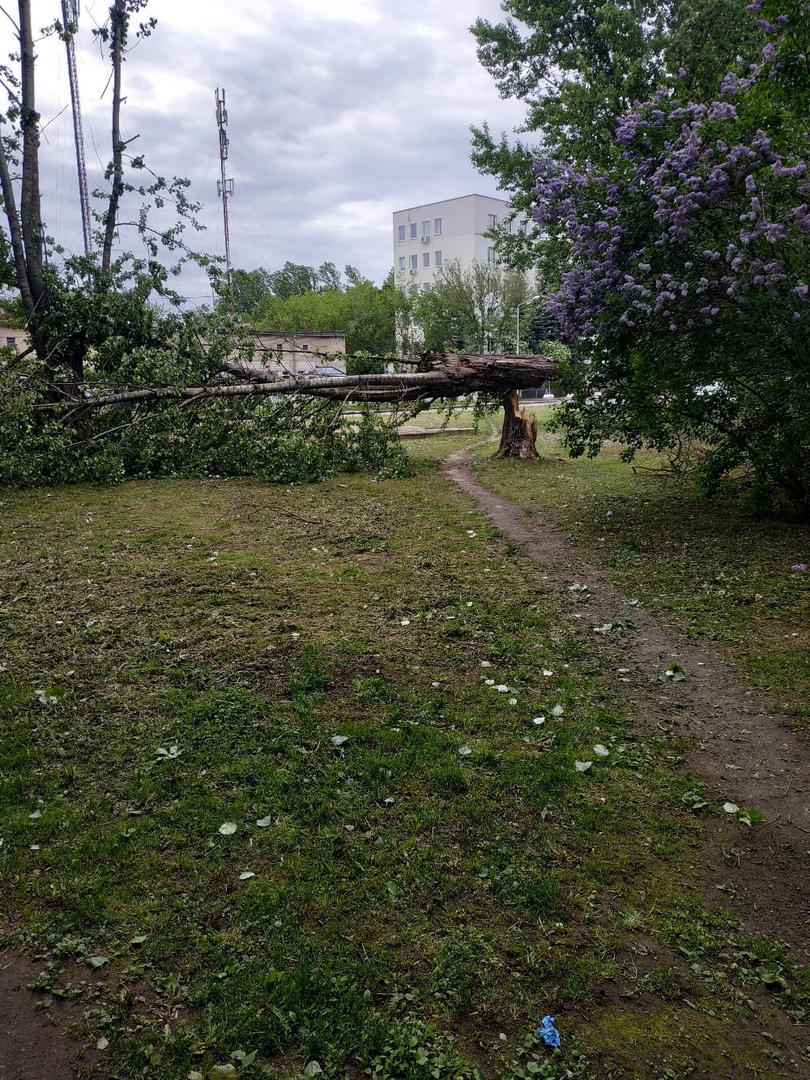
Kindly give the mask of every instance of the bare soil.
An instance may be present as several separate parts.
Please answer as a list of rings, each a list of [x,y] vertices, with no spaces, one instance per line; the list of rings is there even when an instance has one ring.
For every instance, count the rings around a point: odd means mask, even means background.
[[[38,992],[29,988],[39,977],[41,970],[36,964],[5,951],[0,954],[0,1080],[75,1080],[79,1058],[84,1057],[84,1048],[65,1033],[67,1027],[81,1018],[82,1008],[75,1002],[57,998],[47,991]]]
[[[634,628],[626,634],[627,652],[623,664],[630,671],[635,719],[691,741],[683,768],[703,784],[714,801],[759,810],[765,821],[750,828],[733,815],[710,819],[705,848],[696,850],[690,870],[694,885],[706,899],[732,912],[753,935],[764,934],[788,945],[801,963],[810,959],[810,744],[805,736],[790,729],[785,719],[773,714],[746,688],[739,674],[715,652],[682,636],[639,607],[631,608]],[[521,548],[543,571],[538,583],[553,589],[565,589],[573,582],[588,583],[589,601],[579,612],[595,625],[628,617],[627,599],[612,584],[607,571],[572,547],[555,525],[538,515],[526,515],[521,508],[483,488],[465,463],[466,450],[451,454],[445,461],[446,474],[477,501],[495,526]],[[687,673],[683,681],[662,683],[657,676],[675,661]]]

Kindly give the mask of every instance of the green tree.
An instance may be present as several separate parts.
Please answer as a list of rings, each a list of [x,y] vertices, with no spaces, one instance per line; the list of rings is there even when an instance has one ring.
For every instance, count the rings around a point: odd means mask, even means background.
[[[333,287],[317,290],[313,289],[287,296],[267,291],[252,312],[254,325],[261,330],[297,333],[307,330],[344,332],[346,336],[346,348],[349,355],[348,370],[355,373],[382,369],[381,357],[393,356],[395,349],[395,331],[396,315],[404,303],[401,293],[393,286],[393,274],[389,276],[381,289],[351,267],[347,267],[345,273],[348,284],[341,288]],[[309,268],[315,279],[320,272]],[[324,274],[321,279],[326,280],[329,275]]]
[[[683,88],[692,99],[702,100],[714,93],[727,71],[744,72],[762,48],[762,35],[745,9],[748,0],[673,0],[667,6],[648,0],[503,0],[506,21],[497,24],[480,18],[472,28],[480,61],[491,74],[502,97],[523,101],[527,114],[521,130],[525,137],[495,136],[486,123],[472,129],[472,161],[481,172],[494,176],[509,195],[515,210],[530,215],[535,184],[535,158],[550,155],[582,167],[609,165],[617,153],[613,138],[617,120],[638,100],[647,100],[660,83]],[[510,265],[527,267],[535,261],[538,233],[497,233],[499,251]],[[544,240],[547,258],[544,270],[548,275],[564,251]]]
[[[670,451],[693,439],[698,445],[699,475],[710,488],[727,476],[744,477],[762,498],[785,492],[807,512],[810,507],[810,356],[806,328],[810,298],[810,190],[806,111],[810,17],[805,0],[767,0],[757,7],[768,41],[762,61],[746,79],[726,78],[719,99],[710,103],[679,101],[666,88],[623,118],[616,131],[617,160],[607,169],[577,169],[552,157],[538,162],[537,214],[541,225],[565,231],[571,253],[548,307],[584,361],[571,372],[573,399],[556,414],[572,453],[596,453],[606,438],[624,441],[628,458],[643,444]]]
[[[144,8],[147,0],[116,0],[110,5],[108,23],[95,32],[101,41],[109,42],[113,85],[112,122],[112,159],[105,173],[110,189],[94,193],[103,201],[104,210],[99,214],[101,254],[80,260],[66,259],[64,273],[59,273],[58,253],[47,237],[41,214],[40,145],[40,116],[36,107],[35,56],[30,0],[18,0],[17,35],[20,49],[1,73],[10,98],[0,137],[0,187],[8,232],[4,250],[10,249],[14,266],[14,281],[27,321],[29,333],[42,365],[43,378],[54,388],[67,383],[75,387],[83,381],[88,350],[100,332],[85,302],[88,292],[99,296],[103,307],[107,293],[131,293],[136,301],[146,305],[152,294],[175,298],[168,284],[171,274],[187,257],[194,257],[183,245],[182,234],[185,223],[193,220],[198,207],[186,199],[187,180],[153,176],[148,184],[132,183],[126,178],[125,164],[137,173],[146,168],[142,157],[127,159],[120,129],[120,110],[123,99],[121,78],[132,17]],[[127,223],[137,229],[147,250],[144,258],[113,253],[113,239]],[[150,211],[170,201],[178,217],[168,228],[154,229],[150,223]],[[135,192],[142,200],[134,222],[122,222],[120,215],[122,196]],[[169,270],[158,257],[161,249],[177,254],[178,264]],[[155,24],[153,19],[139,25],[136,38],[147,37]],[[47,31],[64,35],[74,31],[57,21]],[[112,303],[101,328],[109,325],[117,306]],[[80,313],[84,311],[90,323],[81,321]],[[13,174],[20,168],[19,187]],[[68,307],[73,316],[64,321]]]
[[[318,271],[313,267],[286,261],[280,270],[269,273],[268,277],[270,290],[275,297],[286,299],[317,291],[319,282]]]
[[[448,260],[437,275],[431,291],[416,295],[412,305],[412,318],[421,331],[422,347],[428,351],[440,352],[447,349],[480,353],[503,351],[505,345],[514,346],[517,305],[525,303],[530,298],[531,290],[524,274],[493,264],[483,264],[475,261],[465,269],[458,260]]]
[[[270,273],[260,266],[257,270],[247,271],[239,269],[233,270],[232,281],[234,311],[248,318],[270,290]],[[225,298],[223,310],[227,310],[229,304]]]

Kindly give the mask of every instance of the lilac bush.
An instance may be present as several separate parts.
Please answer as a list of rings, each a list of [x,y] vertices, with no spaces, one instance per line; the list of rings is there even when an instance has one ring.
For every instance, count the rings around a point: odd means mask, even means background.
[[[688,436],[706,446],[703,477],[712,482],[727,474],[746,475],[762,490],[780,489],[810,507],[810,136],[807,117],[810,100],[810,5],[800,0],[755,0],[751,7],[770,40],[748,78],[727,77],[713,102],[685,102],[667,88],[623,117],[616,130],[617,163],[608,170],[580,169],[550,158],[538,162],[534,217],[544,229],[567,240],[569,254],[558,291],[547,302],[581,360],[574,373],[576,392],[557,420],[573,453],[596,452],[605,438],[623,438],[629,455],[645,443],[663,450]]]

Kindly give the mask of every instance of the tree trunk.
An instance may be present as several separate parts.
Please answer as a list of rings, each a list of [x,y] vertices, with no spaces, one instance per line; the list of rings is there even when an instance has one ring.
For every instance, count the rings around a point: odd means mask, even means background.
[[[20,205],[21,231],[24,248],[29,289],[35,305],[42,305],[45,300],[43,233],[41,218],[39,162],[40,131],[35,99],[35,56],[31,20],[31,9],[30,0],[19,0],[21,92],[20,124],[22,133],[22,172]]]
[[[527,413],[519,406],[518,391],[513,389],[505,395],[503,400],[504,416],[500,445],[495,455],[496,458],[518,458],[530,460],[540,459],[536,448],[537,428],[537,418],[535,413]]]
[[[530,388],[557,376],[554,360],[544,356],[453,354],[425,353],[419,360],[419,371],[393,374],[320,377],[299,376],[278,378],[268,371],[266,380],[242,384],[215,383],[208,386],[177,388],[149,388],[96,395],[73,401],[82,408],[100,408],[110,405],[139,401],[264,395],[301,394],[346,402],[368,402],[395,403],[414,400],[464,397],[474,392],[509,393],[508,387]],[[536,419],[532,415],[526,423],[533,421],[536,438]],[[519,456],[538,457],[536,451]],[[512,394],[517,402],[516,390]]]
[[[105,218],[105,233],[102,251],[102,270],[109,271],[112,261],[112,249],[121,197],[123,190],[123,151],[125,144],[121,142],[120,117],[122,97],[122,66],[124,43],[128,26],[128,15],[123,0],[118,0],[110,7],[110,28],[113,77],[112,114],[111,130],[113,159],[109,169],[112,186]]]

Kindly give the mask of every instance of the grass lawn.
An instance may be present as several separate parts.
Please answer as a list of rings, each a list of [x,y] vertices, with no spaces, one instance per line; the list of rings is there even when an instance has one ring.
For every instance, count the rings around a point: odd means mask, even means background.
[[[683,872],[705,826],[683,800],[691,780],[675,771],[682,749],[665,734],[634,729],[619,679],[622,642],[595,638],[563,616],[563,599],[437,470],[435,458],[465,440],[449,435],[415,443],[416,476],[382,483],[357,475],[310,487],[282,488],[242,480],[168,481],[2,494],[0,612],[4,623],[0,676],[0,942],[42,963],[41,993],[73,996],[85,1009],[77,1035],[101,1048],[93,1075],[118,1078],[259,1077],[554,1078],[780,1076],[778,1042],[805,1014],[810,983],[777,942],[747,939],[733,918],[700,905]],[[614,462],[568,464],[549,443],[551,458],[538,468],[483,461],[479,474],[528,506],[565,517],[575,542],[594,546],[641,598],[696,633],[712,634],[800,717],[798,618],[806,577],[790,572],[803,534],[792,527],[749,523],[737,541],[732,520],[682,501],[672,526],[673,489]],[[550,1013],[563,1033],[562,1049],[550,1051],[535,1037],[540,1020]],[[769,621],[750,652],[745,623],[762,610]]]
[[[480,448],[477,471],[482,483],[521,504],[527,512],[548,515],[564,529],[569,539],[611,568],[614,583],[684,633],[713,643],[740,666],[743,676],[779,710],[806,727],[810,719],[810,574],[791,567],[810,564],[810,527],[806,524],[755,515],[729,496],[706,500],[698,496],[687,478],[662,473],[664,460],[642,454],[633,468],[620,461],[621,446],[607,447],[597,459],[568,460],[555,437],[546,431],[547,408],[540,408],[539,463],[487,460],[490,448]]]

